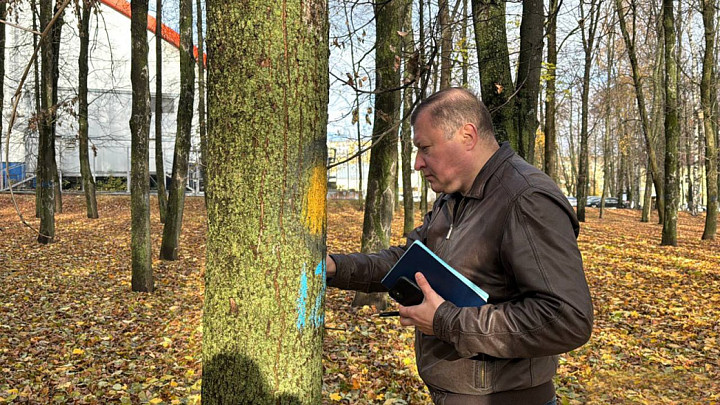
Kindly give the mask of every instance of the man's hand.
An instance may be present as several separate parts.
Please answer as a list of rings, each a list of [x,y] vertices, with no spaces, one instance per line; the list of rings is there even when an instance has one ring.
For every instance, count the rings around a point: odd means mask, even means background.
[[[329,254],[326,254],[326,278],[331,278],[335,276],[336,272],[336,265],[333,259],[331,258]]]
[[[434,315],[437,309],[445,300],[432,289],[424,276],[419,272],[415,274],[416,281],[424,295],[424,299],[422,303],[418,305],[407,307],[399,306],[400,322],[403,326],[410,326],[414,325],[423,333],[427,335],[434,335],[433,326]]]

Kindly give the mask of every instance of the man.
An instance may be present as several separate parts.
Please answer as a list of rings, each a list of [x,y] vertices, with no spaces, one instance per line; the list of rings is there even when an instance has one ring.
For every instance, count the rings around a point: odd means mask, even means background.
[[[489,294],[488,304],[477,308],[458,308],[435,293],[418,270],[416,280],[426,297],[420,305],[400,308],[400,324],[416,327],[415,349],[419,374],[427,385],[435,404],[555,404],[555,392],[552,379],[556,372],[558,354],[577,348],[586,342],[591,334],[593,314],[591,300],[576,240],[579,226],[572,207],[551,179],[514,153],[507,143],[499,146],[495,140],[489,113],[475,95],[465,89],[453,88],[435,93],[418,106],[411,117],[417,154],[414,169],[421,171],[435,192],[441,193],[422,225],[409,234],[406,247],[395,247],[373,254],[332,255],[327,258],[328,286],[367,292],[386,291],[379,282],[414,240],[420,240],[446,262]]]

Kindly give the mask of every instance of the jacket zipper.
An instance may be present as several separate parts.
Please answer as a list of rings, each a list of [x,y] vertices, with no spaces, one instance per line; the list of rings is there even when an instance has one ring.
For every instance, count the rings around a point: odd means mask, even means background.
[[[450,227],[446,236],[445,240],[449,240],[453,231],[454,227],[454,223],[455,223],[459,213],[459,206],[465,201],[465,197],[464,196],[459,200],[461,201],[457,202],[453,208],[453,214],[451,222]]]

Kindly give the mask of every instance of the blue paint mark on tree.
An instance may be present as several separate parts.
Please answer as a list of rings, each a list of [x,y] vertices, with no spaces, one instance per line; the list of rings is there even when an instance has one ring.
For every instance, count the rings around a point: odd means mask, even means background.
[[[303,266],[300,283],[300,290],[298,300],[297,299],[298,319],[296,325],[298,329],[304,328],[306,323],[306,303],[308,295],[307,291],[308,287],[308,282],[305,264]]]
[[[303,268],[300,281],[300,289],[297,303],[298,319],[296,325],[299,331],[309,325],[316,327],[320,327],[324,325],[324,311],[322,307],[323,300],[326,288],[326,264],[324,259],[316,267],[314,273],[316,277],[320,277],[322,287],[317,295],[313,306],[309,312],[309,318],[307,317],[308,313],[308,278],[305,264]]]

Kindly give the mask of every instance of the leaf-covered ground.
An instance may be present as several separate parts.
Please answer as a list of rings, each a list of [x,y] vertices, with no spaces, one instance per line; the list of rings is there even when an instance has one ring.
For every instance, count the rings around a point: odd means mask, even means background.
[[[203,199],[188,197],[178,262],[153,261],[157,291],[151,295],[130,293],[129,198],[125,196],[99,196],[100,220],[86,220],[82,196],[64,196],[65,213],[57,215],[57,242],[48,246],[36,245],[33,232],[21,226],[8,195],[0,195],[0,403],[198,403],[200,399],[201,363],[201,329],[205,234]],[[598,210],[589,209],[588,222],[582,225],[580,244],[595,305],[595,329],[589,344],[562,357],[557,386],[562,403],[579,404],[634,403],[657,404],[712,404],[720,402],[720,242],[699,241],[705,217],[680,214],[679,247],[659,247],[661,226],[639,223],[639,211],[607,210],[603,220],[598,219]],[[362,404],[428,404],[428,394],[415,372],[411,330],[399,326],[396,319],[380,319],[369,309],[350,308],[351,293],[329,289],[326,318],[324,402]],[[333,253],[358,250],[363,214],[350,202],[332,202],[329,206],[329,248]],[[19,209],[34,224],[34,196],[18,196]],[[156,257],[162,228],[155,212],[152,218],[153,250]],[[396,218],[394,243],[400,243],[401,212]]]

